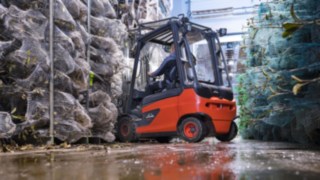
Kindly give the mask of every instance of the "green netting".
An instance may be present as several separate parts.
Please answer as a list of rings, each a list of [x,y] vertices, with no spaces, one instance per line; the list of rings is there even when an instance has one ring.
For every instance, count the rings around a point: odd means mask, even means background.
[[[284,1],[274,1],[266,3],[262,3],[259,8],[257,16],[249,20],[249,34],[245,41],[247,49],[246,72],[238,76],[238,103],[240,107],[240,126],[243,137],[265,140],[293,141],[303,143],[320,143],[320,69],[320,40],[319,36],[320,28],[320,1],[316,0],[294,1],[296,0],[288,0]]]

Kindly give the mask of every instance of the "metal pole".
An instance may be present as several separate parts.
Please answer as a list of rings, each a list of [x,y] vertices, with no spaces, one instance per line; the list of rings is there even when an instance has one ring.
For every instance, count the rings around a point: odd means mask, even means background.
[[[54,68],[53,49],[53,18],[54,14],[53,12],[54,0],[50,0],[49,5],[49,45],[49,49],[50,67],[50,81],[49,94],[50,112],[50,127],[49,131],[50,135],[50,144],[54,144]]]
[[[191,18],[191,0],[187,0],[186,2],[187,6],[187,16],[190,20]]]
[[[89,38],[87,44],[87,62],[90,66],[90,52],[91,36],[91,5],[91,0],[88,0],[87,11],[87,29],[89,36]],[[85,93],[87,94],[86,101],[86,108],[89,113],[89,97],[91,82],[90,84],[91,73],[91,69],[89,65],[89,71],[90,69],[88,80],[87,92]],[[88,134],[86,138],[86,143],[89,143],[89,139]]]
[[[87,29],[89,36],[89,38],[87,44],[87,63],[90,64],[90,52],[91,36],[91,17],[90,19],[91,13],[91,0],[88,0],[87,11]],[[90,76],[89,74],[88,80],[87,93],[86,91],[87,95],[86,104],[86,109],[89,110],[89,97],[90,81]]]

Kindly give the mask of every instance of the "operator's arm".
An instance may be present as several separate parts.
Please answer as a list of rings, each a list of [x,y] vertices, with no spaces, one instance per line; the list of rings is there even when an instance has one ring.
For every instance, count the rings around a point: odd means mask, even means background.
[[[171,55],[165,58],[164,61],[163,61],[158,69],[151,73],[149,75],[153,77],[159,76],[163,74],[164,74],[165,71],[168,67],[169,69],[169,67],[171,63],[176,63],[172,61],[176,60],[175,59],[175,56],[171,54]]]

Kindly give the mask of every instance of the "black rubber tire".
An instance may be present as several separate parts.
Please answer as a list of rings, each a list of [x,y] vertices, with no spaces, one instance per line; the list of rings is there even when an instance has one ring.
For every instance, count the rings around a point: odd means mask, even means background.
[[[217,135],[216,138],[220,141],[224,142],[228,142],[232,140],[236,137],[238,132],[238,128],[235,122],[232,122],[231,125],[229,132],[226,134],[221,135]]]
[[[178,131],[180,132],[178,132],[181,138],[190,143],[194,143],[202,141],[204,139],[207,132],[205,124],[199,119],[195,117],[189,117],[185,119],[184,119],[180,125],[179,124]],[[186,126],[190,126],[190,125],[194,127],[192,128],[196,131],[195,132],[191,132],[192,129],[191,129]]]
[[[154,139],[156,140],[160,143],[169,143],[171,141],[172,137],[158,137]]]
[[[116,130],[116,139],[121,142],[134,142],[138,140],[136,133],[136,127],[135,123],[130,119],[132,118],[125,116],[127,117],[121,117],[116,124],[115,128]]]

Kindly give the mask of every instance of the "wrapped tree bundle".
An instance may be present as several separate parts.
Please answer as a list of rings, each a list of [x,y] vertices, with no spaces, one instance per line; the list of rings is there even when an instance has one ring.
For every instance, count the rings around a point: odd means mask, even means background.
[[[99,137],[108,141],[112,141],[116,138],[110,133],[113,130],[114,126],[115,120],[117,117],[117,108],[114,104],[110,102],[111,100],[108,94],[100,90],[95,92],[90,95],[90,105],[89,114],[92,119],[95,123],[92,129],[93,136]]]
[[[91,21],[93,31],[87,32],[87,0],[55,0],[54,7],[54,87],[54,136],[62,141],[75,142],[82,137],[91,136],[99,137],[109,142],[114,141],[113,129],[118,113],[115,100],[121,95],[121,76],[119,72],[122,67],[123,55],[120,47],[125,43],[127,35],[126,26],[116,18],[115,10],[109,0],[92,0]],[[19,135],[26,129],[31,129],[39,137],[49,137],[49,92],[50,70],[49,47],[49,0],[34,0],[30,1],[20,0],[5,0],[0,2],[0,112],[0,132],[1,138],[9,138],[13,135]],[[86,109],[84,96],[81,94],[89,88],[90,92],[89,98],[90,106]],[[89,73],[100,77],[99,82],[94,77],[93,84],[89,84]],[[90,47],[90,60],[88,63],[86,50]]]
[[[15,132],[16,126],[12,121],[11,118],[10,114],[6,112],[0,112],[0,120],[1,118],[0,125],[0,138],[10,138],[13,133]]]
[[[249,20],[249,35],[246,41],[248,56],[246,63],[246,73],[239,75],[239,85],[237,88],[239,94],[238,103],[240,106],[240,126],[242,135],[246,138],[281,141],[290,141],[302,143],[320,143],[320,117],[319,113],[320,109],[319,99],[320,81],[320,40],[318,34],[320,27],[320,13],[319,15],[320,2],[316,0],[297,1],[291,0],[286,1],[277,1],[262,3],[259,8],[259,15]]]

